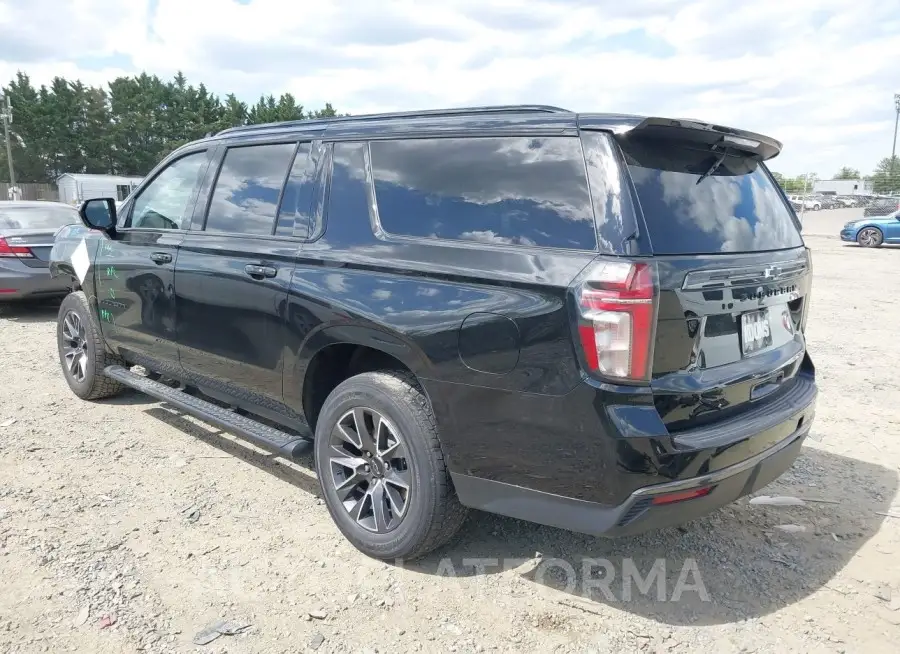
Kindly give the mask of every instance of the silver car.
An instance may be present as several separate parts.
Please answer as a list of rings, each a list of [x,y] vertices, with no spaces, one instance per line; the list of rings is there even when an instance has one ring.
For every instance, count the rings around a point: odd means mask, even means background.
[[[48,260],[56,232],[63,226],[80,223],[77,209],[67,204],[47,201],[0,201],[0,302],[25,299],[36,299],[67,295],[70,279],[64,277],[50,278]]]

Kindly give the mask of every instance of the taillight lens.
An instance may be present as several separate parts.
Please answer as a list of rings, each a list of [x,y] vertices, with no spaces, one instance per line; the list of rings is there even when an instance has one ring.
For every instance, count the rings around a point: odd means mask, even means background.
[[[578,310],[578,333],[586,364],[590,371],[604,376],[633,381],[647,381],[650,376],[653,339],[655,282],[654,269],[650,263],[603,262],[590,269],[575,290]]]
[[[34,255],[28,247],[14,246],[9,245],[5,238],[0,237],[0,257],[33,258]]]

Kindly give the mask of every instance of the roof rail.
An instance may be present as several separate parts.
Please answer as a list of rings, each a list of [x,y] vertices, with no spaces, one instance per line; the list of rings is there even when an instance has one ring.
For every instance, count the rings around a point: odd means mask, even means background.
[[[445,109],[410,111],[357,115],[312,119],[304,119],[226,128],[216,135],[241,133],[269,129],[274,129],[307,126],[326,125],[336,123],[358,121],[363,122],[422,117],[441,117],[511,113],[573,113],[569,110],[549,105],[500,105],[492,106],[468,107]]]

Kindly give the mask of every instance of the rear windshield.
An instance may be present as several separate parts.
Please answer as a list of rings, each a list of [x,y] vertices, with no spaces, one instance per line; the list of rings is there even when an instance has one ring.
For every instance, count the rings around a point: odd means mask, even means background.
[[[55,229],[67,225],[80,222],[76,209],[63,206],[33,207],[0,207],[0,228],[11,229]]]
[[[704,177],[717,161],[718,155],[704,146],[674,142],[647,139],[621,142],[646,223],[654,254],[705,254],[723,252],[752,252],[794,248],[803,244],[792,215],[778,189],[760,165],[745,157],[728,154],[712,174]]]

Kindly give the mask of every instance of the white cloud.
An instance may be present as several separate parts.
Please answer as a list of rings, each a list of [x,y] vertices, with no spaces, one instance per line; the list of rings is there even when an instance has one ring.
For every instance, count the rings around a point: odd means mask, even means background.
[[[10,79],[20,68],[42,83],[59,74],[97,85],[120,74],[146,70],[166,77],[181,69],[195,83],[202,81],[219,94],[234,92],[250,102],[262,93],[291,91],[311,109],[329,100],[339,109],[352,112],[518,102],[555,104],[581,111],[601,111],[688,116],[763,132],[784,141],[786,150],[771,166],[789,174],[812,171],[825,178],[845,164],[867,171],[890,152],[894,118],[892,94],[900,90],[900,14],[885,0],[758,0],[749,4],[727,0],[634,0],[630,3],[590,0],[348,0],[298,5],[291,0],[151,0],[122,3],[115,0],[28,0],[0,0],[0,80]]]

